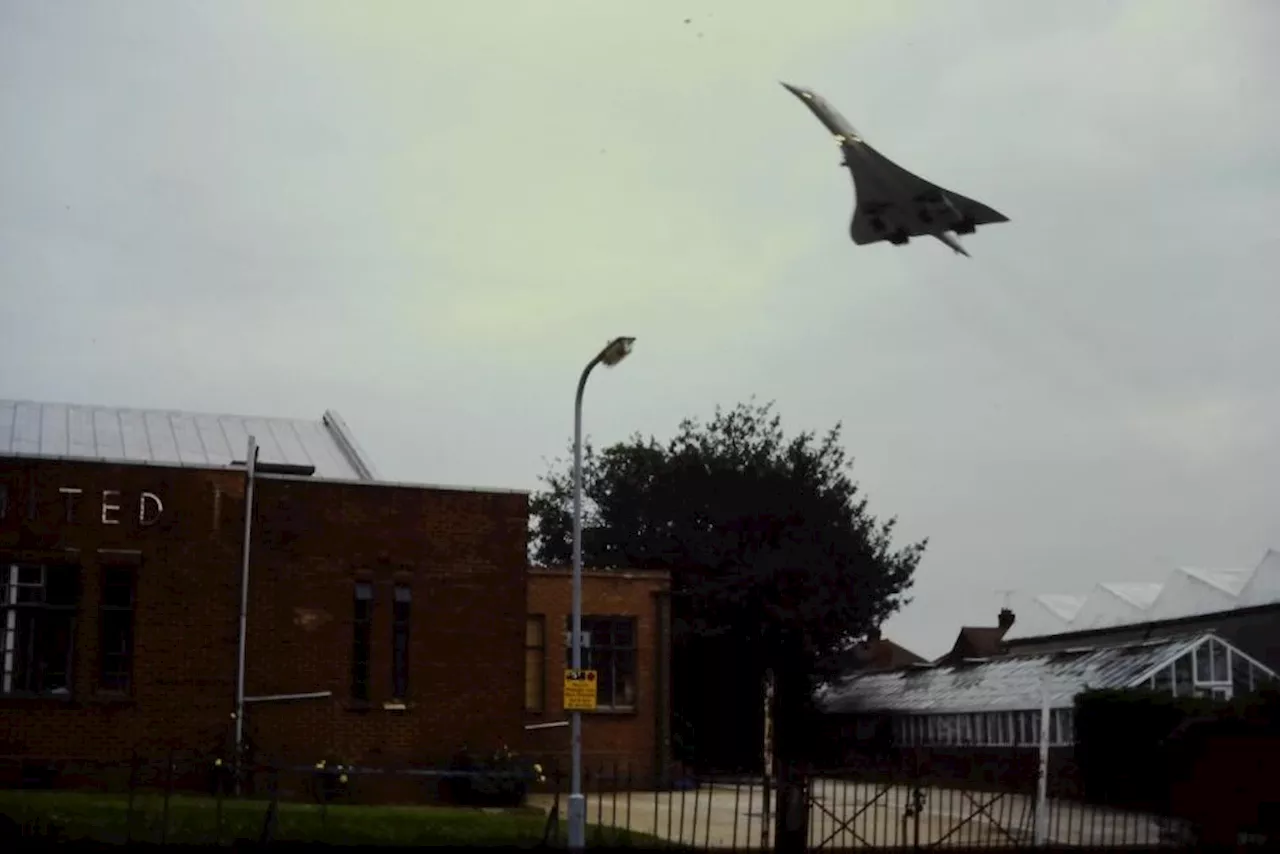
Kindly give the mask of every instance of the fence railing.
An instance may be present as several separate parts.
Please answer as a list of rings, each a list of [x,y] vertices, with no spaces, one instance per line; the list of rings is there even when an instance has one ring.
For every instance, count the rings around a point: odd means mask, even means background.
[[[570,779],[558,768],[375,767],[332,763],[246,763],[238,770],[213,757],[175,751],[162,757],[135,757],[126,762],[0,756],[0,815],[11,833],[45,837],[93,838],[102,842],[227,843],[238,840],[389,844],[489,844],[563,846]],[[1040,817],[1034,795],[927,785],[923,780],[870,780],[855,773],[828,772],[808,779],[806,795],[809,849],[1025,848],[1042,841],[1053,847],[1118,848],[1187,844],[1185,827],[1155,816],[1051,799]],[[773,847],[777,801],[770,782],[760,777],[677,776],[662,783],[621,763],[587,764],[583,777],[589,843],[601,845],[768,851]],[[446,818],[413,806],[459,804],[503,809],[457,811]]]
[[[1056,799],[1046,800],[1042,825],[1038,823],[1036,796],[1011,792],[929,785],[926,781],[870,781],[854,773],[831,772],[809,778],[806,787],[808,849],[815,851],[831,849],[1029,848],[1041,843],[1055,848],[1120,849],[1189,845],[1188,827],[1173,819]],[[637,839],[685,848],[765,851],[773,849],[777,802],[772,784],[761,777],[690,777],[663,789],[620,770],[606,766],[585,769],[584,784],[588,823],[602,831],[627,831]],[[530,800],[564,815],[568,791],[566,775],[552,771],[552,792],[535,793]]]

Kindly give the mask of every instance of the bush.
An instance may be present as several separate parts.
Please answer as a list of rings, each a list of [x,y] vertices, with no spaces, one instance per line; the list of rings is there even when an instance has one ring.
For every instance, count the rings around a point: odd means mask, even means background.
[[[1076,756],[1086,800],[1098,804],[1164,812],[1168,807],[1169,781],[1182,771],[1186,762],[1186,749],[1178,744],[1189,730],[1238,731],[1280,726],[1280,694],[1271,688],[1224,703],[1206,698],[1174,697],[1167,693],[1144,690],[1114,689],[1082,692],[1075,700]]]
[[[465,747],[456,754],[450,766],[451,776],[448,797],[456,803],[468,806],[499,807],[511,807],[523,805],[530,783],[544,781],[543,771],[540,765],[522,759],[504,745],[489,755],[477,755]]]
[[[312,795],[318,804],[326,804],[341,800],[351,801],[351,788],[350,767],[330,758],[317,762],[311,780]]]

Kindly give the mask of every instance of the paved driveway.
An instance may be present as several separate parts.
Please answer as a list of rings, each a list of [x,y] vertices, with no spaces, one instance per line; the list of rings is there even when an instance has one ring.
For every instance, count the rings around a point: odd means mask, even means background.
[[[960,846],[980,846],[1030,843],[1034,833],[1033,799],[1028,796],[928,788],[919,821],[904,816],[912,794],[909,787],[819,779],[812,782],[809,837],[812,847],[907,846],[917,843],[927,845],[939,842]],[[761,786],[720,784],[686,792],[624,792],[588,796],[588,822],[650,834],[664,840],[715,848],[760,849],[765,843],[762,835]],[[1160,842],[1160,828],[1155,818],[1057,801],[1052,801],[1048,833],[1050,844],[1099,846],[1154,845]],[[554,796],[534,795],[529,803],[548,810]],[[561,797],[562,820],[566,801]]]

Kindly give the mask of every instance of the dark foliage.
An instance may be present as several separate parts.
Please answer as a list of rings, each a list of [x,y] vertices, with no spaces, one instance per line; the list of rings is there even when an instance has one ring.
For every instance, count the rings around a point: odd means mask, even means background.
[[[1207,698],[1174,697],[1165,692],[1124,689],[1082,692],[1075,701],[1076,756],[1087,801],[1137,809],[1162,810],[1167,807],[1170,782],[1181,779],[1191,771],[1208,737],[1227,735],[1280,736],[1280,694],[1271,688],[1225,702]]]
[[[504,745],[490,754],[478,754],[464,746],[452,759],[449,769],[454,774],[445,780],[447,784],[442,793],[449,802],[464,806],[506,808],[522,806],[530,784],[544,780],[542,768],[518,756]]]
[[[709,424],[687,419],[668,443],[638,436],[600,451],[584,447],[584,565],[596,568],[666,569],[673,574],[674,703],[687,759],[730,770],[759,756],[742,757],[742,747],[760,744],[761,680],[766,667],[786,676],[778,697],[793,705],[801,703],[842,646],[878,625],[902,606],[926,542],[894,548],[894,520],[881,521],[869,514],[866,499],[850,476],[851,461],[841,447],[839,425],[820,439],[810,432],[787,439],[772,405],[752,402],[716,412]],[[557,460],[532,501],[534,558],[541,564],[564,565],[572,559],[572,466]]]

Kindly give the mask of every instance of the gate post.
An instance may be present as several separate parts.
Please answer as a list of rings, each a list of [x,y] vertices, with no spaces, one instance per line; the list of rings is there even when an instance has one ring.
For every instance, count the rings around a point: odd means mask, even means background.
[[[780,763],[778,770],[778,804],[775,828],[775,854],[804,854],[807,848],[809,811],[807,776],[794,762]]]

